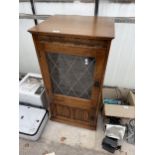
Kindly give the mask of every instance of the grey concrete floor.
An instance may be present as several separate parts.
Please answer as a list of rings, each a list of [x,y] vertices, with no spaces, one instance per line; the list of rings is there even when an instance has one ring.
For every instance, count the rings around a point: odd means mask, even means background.
[[[32,142],[21,139],[20,140],[20,150],[19,154],[22,155],[46,155],[44,154],[55,152],[56,155],[103,155],[103,152],[99,151],[92,150],[80,147],[74,147],[64,144],[62,144],[54,142],[48,143],[48,144],[44,141],[40,140],[36,142]],[[106,153],[105,155],[107,155]]]
[[[103,128],[104,126],[103,119],[100,114],[99,118],[98,116],[98,121],[97,130],[95,131],[90,130],[76,127],[68,125],[62,123],[54,122],[49,120],[39,140],[34,142],[28,140],[20,139],[19,144],[19,155],[45,155],[46,153],[50,153],[54,152],[58,155],[110,155],[112,154],[102,149],[101,144],[102,141],[104,136],[104,132]],[[129,144],[125,142],[124,142],[122,146],[122,147],[121,151],[116,151],[114,155],[134,155],[134,145]]]

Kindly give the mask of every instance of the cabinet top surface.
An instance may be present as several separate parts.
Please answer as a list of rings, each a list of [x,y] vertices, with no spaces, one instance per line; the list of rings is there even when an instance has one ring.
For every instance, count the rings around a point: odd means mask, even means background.
[[[56,15],[48,18],[48,19],[34,27],[28,30],[29,32],[34,33],[52,35],[56,35],[60,36],[64,35],[73,36],[85,37],[94,38],[107,38],[111,39],[114,38],[114,22],[112,19],[105,17],[100,17],[82,16],[77,16],[71,15],[73,16],[61,15]]]

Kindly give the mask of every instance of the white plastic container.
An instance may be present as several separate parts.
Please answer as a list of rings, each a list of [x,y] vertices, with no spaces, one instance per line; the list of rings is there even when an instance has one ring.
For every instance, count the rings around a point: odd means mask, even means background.
[[[46,102],[45,92],[43,84],[43,82],[42,78],[40,74],[29,73],[20,81],[19,86],[19,100],[20,102],[29,103],[29,104],[42,107],[45,106],[47,101]]]
[[[34,141],[36,141],[40,136],[47,122],[48,118],[48,113],[46,109],[42,108],[35,107],[23,105],[19,105],[19,133],[20,137]]]
[[[19,85],[19,99],[20,103],[19,108],[19,135],[22,139],[23,138],[34,141],[38,139],[39,139],[44,128],[47,122],[48,118],[48,113],[46,109],[46,102],[47,102],[44,89],[43,82],[41,75],[39,74],[28,73],[20,82]]]

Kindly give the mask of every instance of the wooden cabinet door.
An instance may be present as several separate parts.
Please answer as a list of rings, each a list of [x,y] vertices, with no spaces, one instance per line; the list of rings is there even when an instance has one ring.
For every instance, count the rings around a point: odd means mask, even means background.
[[[106,55],[106,49],[102,48],[76,45],[68,44],[64,44],[56,42],[49,43],[47,42],[43,42],[38,44],[38,54],[40,65],[42,72],[45,85],[50,102],[52,117],[52,119],[62,122],[67,122],[67,123],[94,129],[96,128],[96,124],[100,95],[105,67]]]

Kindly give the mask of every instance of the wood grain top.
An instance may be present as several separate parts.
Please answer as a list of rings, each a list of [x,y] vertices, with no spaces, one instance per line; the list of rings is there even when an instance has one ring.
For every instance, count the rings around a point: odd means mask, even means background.
[[[75,36],[91,38],[107,38],[111,39],[114,38],[114,21],[111,19],[107,17],[82,16],[66,15],[56,15],[48,18],[48,19],[34,27],[28,30],[29,32],[33,33],[37,33],[53,35],[59,36],[66,35],[74,37]]]

